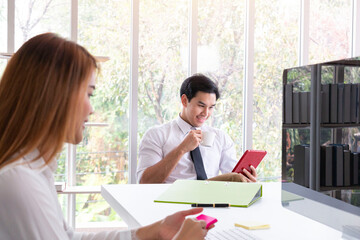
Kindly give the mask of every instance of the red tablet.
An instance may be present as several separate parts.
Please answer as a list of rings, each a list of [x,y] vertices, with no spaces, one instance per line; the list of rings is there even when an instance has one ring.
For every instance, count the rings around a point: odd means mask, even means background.
[[[262,160],[266,154],[268,152],[261,150],[246,150],[232,171],[233,172],[239,173],[243,173],[243,169],[245,168],[246,169],[251,173],[250,165],[254,166],[256,168]]]

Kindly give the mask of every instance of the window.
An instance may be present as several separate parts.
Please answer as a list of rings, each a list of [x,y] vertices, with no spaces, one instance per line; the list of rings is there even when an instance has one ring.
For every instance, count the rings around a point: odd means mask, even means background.
[[[15,49],[17,49],[27,40],[32,37],[41,33],[48,32],[54,32],[64,37],[70,37],[70,0],[35,0],[37,1],[29,0],[24,0],[22,1],[15,1]]]
[[[297,55],[300,2],[283,0],[273,1],[258,0],[255,6],[255,28],[254,87],[254,102],[253,143],[254,149],[264,149],[268,151],[267,161],[263,161],[259,167],[259,171],[260,177],[268,178],[281,176],[281,149],[282,97],[282,72],[284,68],[297,65]]]
[[[83,172],[82,176],[77,176],[77,185],[89,185],[114,184],[127,183],[128,179],[127,173],[128,163],[127,154],[128,150],[128,117],[129,61],[130,9],[130,1],[123,1],[103,2],[95,4],[88,1],[79,1],[79,33],[78,42],[85,47],[95,56],[109,56],[110,60],[101,64],[101,72],[97,79],[95,94],[92,100],[92,104],[95,112],[90,118],[90,122],[85,135],[83,142],[77,146],[77,172]]]
[[[1,1],[0,4],[0,35],[2,36],[0,39],[0,52],[7,52],[7,48],[6,50],[7,44],[7,1]]]
[[[215,108],[212,118],[207,123],[223,130],[229,134],[237,147],[238,156],[241,157],[242,127],[242,122],[243,106],[242,99],[243,95],[244,61],[244,23],[246,7],[244,1],[232,1],[228,0],[224,1],[220,0],[212,1],[200,0],[198,4],[199,8],[198,13],[198,50],[197,54],[198,58],[198,72],[206,74],[218,84],[221,96]]]
[[[315,63],[346,58],[350,57],[351,53],[351,29],[352,1],[348,0],[319,0],[310,2],[310,36],[309,47],[310,63]]]
[[[188,1],[167,0],[145,1],[140,1],[139,48],[139,88],[138,107],[139,141],[146,130],[154,125],[161,124],[173,119],[180,111],[179,91],[180,85],[187,75],[188,19]]]
[[[7,52],[7,30],[6,32],[7,26],[7,1],[1,1],[0,4],[0,36],[3,36],[1,37],[0,38],[0,53],[4,53]],[[7,62],[5,59],[1,59],[0,57],[0,78],[2,75],[3,71],[5,68]]]
[[[85,47],[95,56],[107,56],[111,59],[101,64],[101,72],[97,79],[96,88],[92,101],[95,112],[91,117],[82,142],[76,148],[76,186],[98,186],[104,184],[121,184],[128,183],[128,131],[129,81],[130,15],[130,1],[116,1],[96,2],[79,0],[78,42]],[[78,194],[76,198],[76,223],[78,227],[85,223],[118,220],[118,216],[108,205],[100,194]]]

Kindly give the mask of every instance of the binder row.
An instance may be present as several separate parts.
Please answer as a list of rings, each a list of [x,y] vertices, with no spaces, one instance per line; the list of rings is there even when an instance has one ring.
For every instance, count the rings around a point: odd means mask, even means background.
[[[352,186],[359,185],[359,161],[360,153],[356,152],[351,152],[349,149],[349,145],[343,144],[330,144],[325,146],[321,146],[320,169],[320,186]]]
[[[330,144],[325,146],[321,146],[320,167],[320,186],[331,187],[356,186],[359,185],[360,179],[360,153],[356,152],[351,152],[349,149],[349,145],[343,144]],[[294,183],[307,187],[309,187],[309,179],[310,149],[309,145],[296,145],[294,148]]]
[[[338,124],[347,123],[360,123],[360,84],[351,84],[338,83],[334,84],[321,84],[321,116],[320,123],[326,123]],[[293,92],[293,84],[286,84],[284,90],[285,101],[284,114],[284,123],[290,124],[303,123],[310,123],[310,92]]]
[[[284,117],[285,123],[291,124],[296,123],[310,123],[310,92],[294,92],[293,89],[293,85],[291,84],[286,84],[284,90],[285,88],[285,94],[284,92],[285,100],[285,107],[284,112],[285,116]]]
[[[321,84],[321,123],[360,123],[360,100],[360,84],[350,84],[339,83],[335,84]]]

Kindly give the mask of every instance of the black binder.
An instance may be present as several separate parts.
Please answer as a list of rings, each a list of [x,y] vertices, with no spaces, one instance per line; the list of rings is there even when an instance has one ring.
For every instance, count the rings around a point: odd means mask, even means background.
[[[309,173],[310,153],[310,149],[309,145],[305,144],[303,145],[295,145],[294,148],[294,183],[301,185],[305,187],[309,187]]]
[[[300,122],[303,123],[308,123],[308,92],[300,92]]]
[[[338,121],[338,95],[337,84],[331,84],[330,87],[330,122],[333,123],[337,123]]]
[[[300,123],[300,93],[298,92],[293,92],[293,123]]]
[[[321,146],[321,151],[320,174],[321,186],[332,186],[333,180],[332,174],[333,156],[333,147],[331,146]]]
[[[357,85],[355,84],[351,84],[351,92],[350,109],[350,119],[351,123],[355,123],[356,122],[356,118],[357,110],[356,111],[357,105]]]
[[[343,156],[344,158],[344,186],[350,186],[351,184],[351,152],[348,150],[344,150]]]
[[[359,157],[360,153],[355,152],[357,153],[351,153],[351,165],[352,169],[351,173],[351,185],[359,185],[359,171],[360,171],[359,167],[360,163],[359,165],[360,158]]]
[[[338,107],[337,105],[338,111],[338,116],[337,123],[344,123],[344,84],[342,83],[338,83]]]
[[[333,164],[332,168],[333,172],[333,186],[343,186],[344,184],[344,150],[349,150],[349,146],[348,145],[340,144],[329,144],[329,146],[333,146]]]
[[[325,85],[321,85],[321,110],[322,108],[321,117],[321,122],[324,123],[329,123],[330,121],[330,84],[323,84]]]
[[[291,124],[292,122],[293,124],[293,117],[292,119],[293,109],[293,99],[292,101],[293,95],[293,85],[291,84],[286,84],[285,87],[285,117],[285,123]]]
[[[350,123],[351,121],[351,115],[350,111],[351,107],[351,92],[352,84],[345,84],[344,87],[344,93],[343,100],[344,98],[343,107],[343,119],[344,123]]]

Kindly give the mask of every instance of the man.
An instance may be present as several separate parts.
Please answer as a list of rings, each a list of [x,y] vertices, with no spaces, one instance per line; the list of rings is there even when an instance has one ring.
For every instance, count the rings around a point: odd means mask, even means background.
[[[255,168],[251,166],[252,173],[244,170],[245,174],[231,173],[238,160],[236,156],[234,144],[230,137],[221,130],[208,126],[204,125],[205,121],[212,115],[217,100],[220,96],[218,89],[214,82],[204,75],[196,74],[186,79],[182,84],[180,91],[182,110],[178,117],[174,120],[168,123],[149,129],[145,134],[140,144],[139,153],[139,162],[137,170],[137,178],[139,183],[171,183],[178,179],[204,179],[224,181],[233,181],[256,182],[257,174]],[[202,131],[210,131],[216,134],[215,139],[211,147],[206,147],[201,145],[202,135]],[[220,170],[223,174],[219,175]]]

